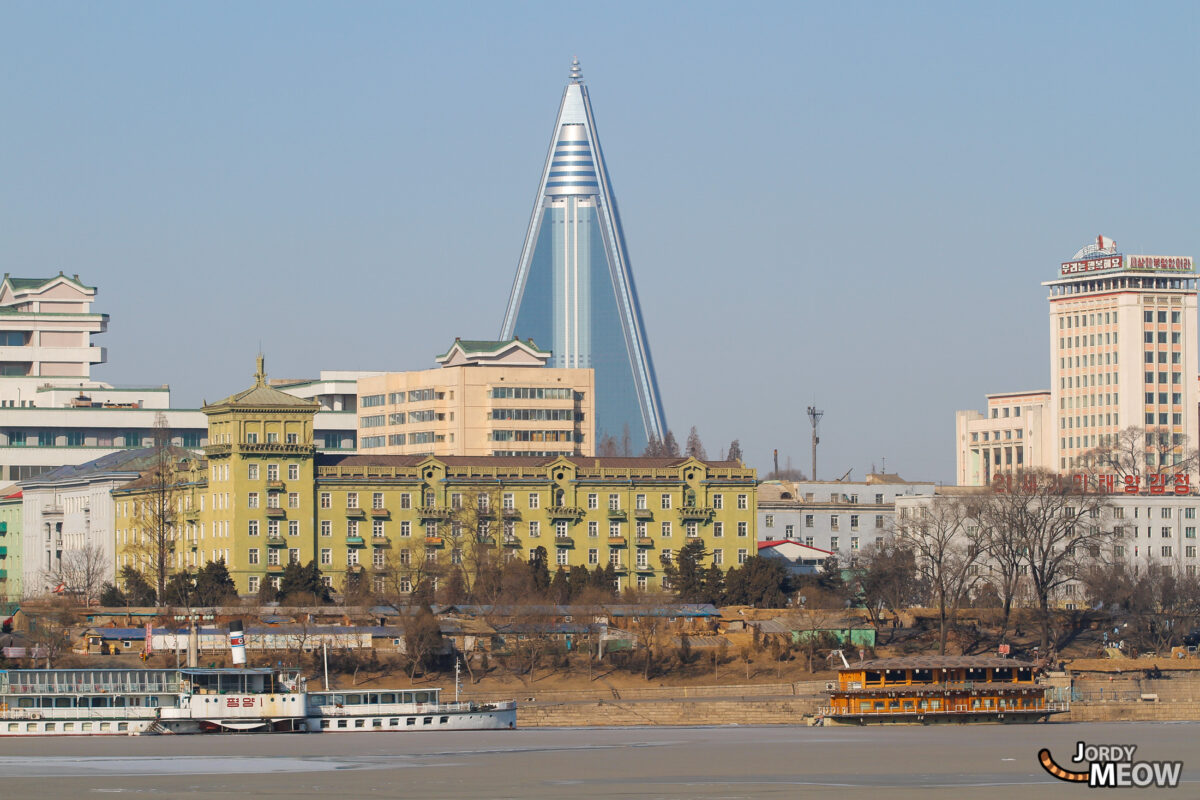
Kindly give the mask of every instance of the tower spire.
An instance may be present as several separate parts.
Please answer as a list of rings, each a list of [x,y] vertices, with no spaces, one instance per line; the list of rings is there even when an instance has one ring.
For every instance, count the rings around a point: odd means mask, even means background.
[[[577,57],[573,57],[569,78],[571,83],[578,84],[584,83],[583,82],[581,66]]]
[[[257,357],[256,361],[255,386],[266,386],[265,359],[264,355],[260,352]]]

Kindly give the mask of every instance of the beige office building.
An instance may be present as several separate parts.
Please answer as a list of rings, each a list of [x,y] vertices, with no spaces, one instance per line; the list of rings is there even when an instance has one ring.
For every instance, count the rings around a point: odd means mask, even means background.
[[[1054,449],[1050,391],[1036,391],[988,394],[985,411],[965,410],[956,412],[957,462],[956,484],[960,486],[980,486],[990,484],[994,475],[1034,469],[1053,469]]]
[[[366,454],[486,456],[520,456],[595,455],[594,370],[546,367],[552,353],[536,349],[532,342],[456,340],[447,353],[437,357],[438,368],[420,371],[387,373],[358,380],[359,452]]]

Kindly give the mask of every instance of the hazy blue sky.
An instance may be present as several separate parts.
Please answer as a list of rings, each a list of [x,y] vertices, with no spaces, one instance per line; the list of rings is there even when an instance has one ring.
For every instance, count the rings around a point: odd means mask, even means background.
[[[314,376],[319,369],[425,369],[453,338],[497,336],[571,56],[581,59],[619,204],[669,422],[681,439],[696,424],[713,456],[736,436],[752,466],[767,470],[773,448],[808,470],[808,403],[824,408],[819,477],[862,476],[875,463],[914,479],[953,480],[953,411],[982,406],[984,392],[1049,388],[1046,281],[1060,262],[1102,232],[1127,252],[1200,256],[1197,146],[1200,3],[267,3],[17,3],[0,4],[0,253],[4,271],[28,277],[66,270],[99,287],[97,310],[110,313],[109,360],[95,375],[117,383],[171,383],[177,406],[215,399],[249,384],[260,341],[272,376]]]

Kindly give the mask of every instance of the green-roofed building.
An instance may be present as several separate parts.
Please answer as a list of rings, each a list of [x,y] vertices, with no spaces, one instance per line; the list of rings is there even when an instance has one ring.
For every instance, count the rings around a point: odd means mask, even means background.
[[[593,369],[548,367],[553,353],[539,348],[534,341],[514,338],[505,340],[455,340],[445,352],[435,358],[439,368],[418,371],[387,373],[358,380],[358,436],[360,453],[396,455],[521,456],[595,455],[595,386]],[[633,455],[622,451],[618,442],[612,455]]]

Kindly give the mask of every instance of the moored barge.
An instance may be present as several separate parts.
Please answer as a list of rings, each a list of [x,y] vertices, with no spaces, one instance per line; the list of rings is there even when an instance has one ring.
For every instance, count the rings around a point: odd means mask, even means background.
[[[925,724],[948,722],[1035,722],[1069,710],[1068,703],[1047,702],[1045,687],[1037,682],[1037,667],[1033,663],[991,656],[927,656],[878,659],[860,662],[839,669],[838,682],[830,687],[829,705],[819,710],[824,724],[910,723]]]

